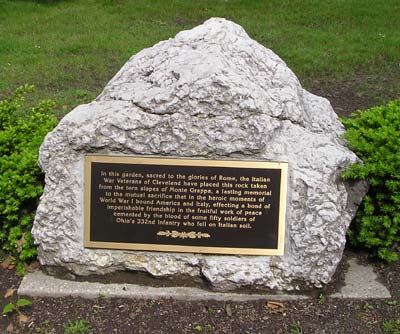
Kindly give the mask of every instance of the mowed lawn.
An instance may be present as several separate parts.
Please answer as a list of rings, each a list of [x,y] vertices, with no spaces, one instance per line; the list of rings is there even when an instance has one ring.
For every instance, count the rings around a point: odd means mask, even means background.
[[[98,0],[44,1],[0,0],[0,97],[4,97],[19,85],[27,83],[37,86],[33,99],[51,98],[57,102],[57,110],[60,117],[78,104],[92,100],[131,55],[162,40],[172,37],[181,30],[189,29],[212,17],[225,17],[243,26],[250,36],[279,55],[295,72],[305,87],[324,95],[323,87],[333,83],[340,87],[345,83],[350,83],[355,95],[363,94],[373,97],[372,101],[378,103],[399,95],[400,73],[400,0],[341,0],[331,1],[309,0],[272,0],[268,1],[242,0],[167,0]],[[335,94],[340,95],[340,89],[332,88]]]

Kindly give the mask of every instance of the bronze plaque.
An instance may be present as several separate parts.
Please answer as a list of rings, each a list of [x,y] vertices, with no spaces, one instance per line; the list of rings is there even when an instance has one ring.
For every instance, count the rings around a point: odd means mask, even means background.
[[[147,158],[113,156],[85,156],[85,192],[84,247],[97,248],[204,253],[256,255],[283,255],[285,220],[287,163],[246,161],[204,160]]]

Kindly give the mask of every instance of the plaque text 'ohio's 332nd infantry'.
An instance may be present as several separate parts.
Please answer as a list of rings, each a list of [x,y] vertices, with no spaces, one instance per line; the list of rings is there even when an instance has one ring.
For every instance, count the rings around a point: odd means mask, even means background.
[[[282,255],[284,241],[287,163],[243,161],[164,159],[112,156],[86,156],[85,167],[85,247],[100,248],[225,254],[266,255]]]

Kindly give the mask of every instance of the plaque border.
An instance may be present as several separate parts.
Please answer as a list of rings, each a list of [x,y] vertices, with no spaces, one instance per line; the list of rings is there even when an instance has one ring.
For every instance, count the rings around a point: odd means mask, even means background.
[[[283,162],[228,160],[206,160],[194,159],[146,157],[126,156],[100,155],[85,155],[84,170],[84,237],[83,239],[85,248],[95,248],[121,250],[155,251],[168,252],[202,253],[209,254],[244,255],[259,255],[280,256],[284,255],[285,230],[286,208],[287,186],[288,162]],[[215,167],[239,168],[274,169],[281,169],[278,229],[278,247],[272,249],[221,247],[195,246],[173,245],[147,244],[90,241],[90,217],[91,195],[91,162],[112,163],[137,164],[159,165]]]

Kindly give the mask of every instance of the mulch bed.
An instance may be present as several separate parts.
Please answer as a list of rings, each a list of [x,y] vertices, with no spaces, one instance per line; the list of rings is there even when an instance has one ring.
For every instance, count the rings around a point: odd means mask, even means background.
[[[400,72],[396,69],[392,74],[383,76],[373,75],[369,75],[361,72],[359,73],[356,72],[351,74],[350,78],[340,79],[333,77],[324,77],[317,80],[310,80],[303,83],[303,87],[312,93],[326,98],[330,101],[336,113],[342,117],[348,117],[354,111],[367,109],[377,105],[381,105],[400,97],[399,84],[400,86]]]
[[[349,300],[328,298],[325,294],[342,283],[342,271],[346,270],[346,266],[340,264],[335,280],[324,289],[316,293],[314,299],[279,303],[273,304],[270,300],[237,303],[211,302],[183,302],[170,299],[150,300],[113,299],[101,297],[92,300],[77,298],[31,298],[33,304],[20,311],[28,317],[25,322],[19,323],[18,312],[0,318],[0,334],[13,327],[12,333],[64,333],[69,322],[74,323],[80,319],[86,320],[92,330],[78,333],[246,333],[286,333],[290,334],[309,333],[321,334],[326,333],[387,333],[382,330],[383,322],[400,319],[400,267],[399,262],[387,265],[371,262],[364,253],[351,253],[351,257],[356,255],[360,263],[372,265],[382,281],[390,290],[393,298],[389,300]],[[7,299],[3,297],[9,288],[18,287],[20,280],[15,271],[0,268],[0,277],[1,287],[0,306],[18,300],[16,293]],[[344,258],[348,256],[351,251],[346,251]]]

